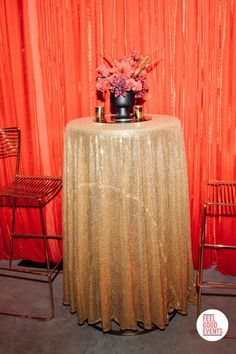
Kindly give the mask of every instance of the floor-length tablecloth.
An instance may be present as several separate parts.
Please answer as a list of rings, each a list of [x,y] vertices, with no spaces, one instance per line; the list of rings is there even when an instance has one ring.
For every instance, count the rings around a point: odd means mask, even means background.
[[[77,311],[78,323],[87,321],[92,324],[102,321],[104,331],[110,331],[112,320],[118,322],[122,330],[137,328],[137,322],[141,322],[147,330],[154,324],[163,329],[168,323],[168,313],[174,309],[187,314],[187,303],[193,301],[194,289],[190,233],[188,184],[184,144],[180,120],[174,117],[153,115],[152,120],[138,123],[108,124],[94,122],[92,118],[80,118],[69,122],[66,128],[64,158],[63,193],[63,229],[64,239],[63,243],[64,303],[69,304],[71,312]]]

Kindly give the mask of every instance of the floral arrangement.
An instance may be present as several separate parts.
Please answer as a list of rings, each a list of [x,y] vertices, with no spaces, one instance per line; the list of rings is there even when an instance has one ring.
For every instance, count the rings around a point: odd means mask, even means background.
[[[150,60],[148,56],[141,56],[140,51],[133,48],[128,55],[124,56],[117,60],[109,59],[104,58],[106,63],[103,64],[97,68],[98,76],[96,80],[96,86],[97,90],[101,92],[105,92],[109,90],[117,97],[121,95],[125,97],[127,91],[131,91],[135,92],[135,98],[142,99],[144,95],[148,90],[148,86],[146,82],[147,74],[152,68],[150,64]]]

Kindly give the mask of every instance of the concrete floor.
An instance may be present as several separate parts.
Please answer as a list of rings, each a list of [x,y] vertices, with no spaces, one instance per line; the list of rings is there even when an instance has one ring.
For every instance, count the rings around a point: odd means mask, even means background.
[[[189,304],[189,312],[187,316],[176,315],[164,331],[159,330],[138,336],[120,336],[103,333],[86,324],[78,326],[76,314],[71,314],[68,307],[62,305],[62,284],[63,276],[61,272],[53,282],[55,305],[55,319],[48,321],[41,321],[5,316],[0,316],[0,353],[9,354],[36,354],[40,353],[47,354],[123,354],[134,353],[153,354],[157,353],[164,354],[216,354],[221,353],[236,354],[236,340],[225,338],[216,342],[209,342],[201,338],[196,331],[196,307]],[[39,313],[45,312],[47,308],[47,285],[9,278],[0,276],[0,311],[5,311],[10,305],[12,310],[27,308]],[[203,309],[216,308],[224,312],[229,319],[230,327],[236,335],[236,297],[228,298],[204,296]],[[212,269],[205,272],[211,275]],[[221,277],[218,272],[217,277]]]

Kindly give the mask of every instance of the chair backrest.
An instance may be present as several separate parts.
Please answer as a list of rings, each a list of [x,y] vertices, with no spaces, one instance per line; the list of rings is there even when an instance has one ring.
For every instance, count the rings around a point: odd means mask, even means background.
[[[208,215],[216,216],[225,215],[236,215],[236,181],[209,181],[207,188],[207,196],[206,200],[207,204],[207,211]]]
[[[8,128],[0,128],[0,160],[10,158],[15,158],[15,175],[18,175],[19,172],[20,154],[21,132],[19,127],[10,127]]]

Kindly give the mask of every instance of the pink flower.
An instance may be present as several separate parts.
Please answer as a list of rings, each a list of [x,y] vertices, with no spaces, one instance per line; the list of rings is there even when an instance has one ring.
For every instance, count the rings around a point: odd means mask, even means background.
[[[96,87],[98,91],[104,92],[108,90],[110,85],[110,81],[102,78],[100,77],[98,77],[96,83]]]
[[[137,91],[141,91],[142,89],[142,83],[140,81],[136,81],[135,79],[130,78],[128,79],[127,79],[126,83],[128,90],[131,90],[136,92]]]
[[[131,51],[131,58],[132,56],[135,60],[139,60],[139,59],[141,55],[140,51],[134,48],[132,48]]]
[[[132,75],[133,71],[133,69],[131,63],[127,61],[123,61],[119,60],[121,61],[114,61],[113,66],[110,70],[110,72],[117,75],[121,75],[129,77]]]
[[[100,76],[105,77],[109,76],[110,72],[109,67],[105,64],[103,64],[97,68],[97,71]]]

